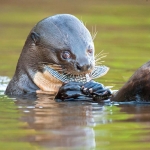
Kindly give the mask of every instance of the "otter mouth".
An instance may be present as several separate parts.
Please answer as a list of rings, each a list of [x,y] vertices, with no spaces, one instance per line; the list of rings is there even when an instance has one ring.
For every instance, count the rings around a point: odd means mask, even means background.
[[[63,71],[60,66],[55,64],[54,65],[50,65],[50,64],[48,65],[44,65],[44,69],[49,72],[52,76],[61,81],[64,83],[67,83],[72,81],[75,82],[85,83],[90,81],[90,80],[98,78],[105,75],[108,71],[109,69],[108,67],[103,65],[97,66],[95,66],[93,70],[89,73],[85,74],[86,73],[82,74],[76,75],[64,72]]]

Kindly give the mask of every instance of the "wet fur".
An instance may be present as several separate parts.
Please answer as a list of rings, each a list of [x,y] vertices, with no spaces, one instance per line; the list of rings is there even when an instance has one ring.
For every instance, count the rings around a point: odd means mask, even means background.
[[[146,102],[150,101],[150,61],[148,62],[138,69],[124,85],[112,98],[112,101],[125,102],[131,101],[144,102],[144,101]]]
[[[35,26],[31,31],[28,36],[17,64],[16,71],[5,92],[5,94],[10,95],[25,95],[23,94],[33,93],[37,91],[49,92],[54,91],[57,93],[59,88],[62,84],[61,82],[53,79],[50,75],[48,76],[44,69],[43,70],[39,63],[45,62],[49,64],[53,63],[59,65],[66,70],[66,72],[74,74],[81,74],[91,72],[95,65],[94,54],[94,46],[92,36],[80,20],[71,15],[65,14],[63,15],[57,15],[50,17],[44,19],[35,25]],[[66,61],[61,58],[61,52],[66,50],[71,52],[72,58]],[[83,66],[90,65],[90,69],[82,71],[77,70],[76,64]],[[88,57],[87,50],[90,44],[93,50],[93,55]],[[54,88],[53,84],[56,84],[56,88]]]

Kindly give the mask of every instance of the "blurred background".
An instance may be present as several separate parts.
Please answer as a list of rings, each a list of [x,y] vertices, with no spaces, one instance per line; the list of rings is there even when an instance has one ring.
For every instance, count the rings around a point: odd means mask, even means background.
[[[70,0],[62,0],[64,1],[56,0],[0,0],[0,76],[7,76],[12,77],[14,73],[16,65],[18,59],[27,36],[32,28],[37,22],[46,17],[57,14],[62,13],[66,13],[73,14],[85,23],[87,27],[91,32],[96,29],[98,33],[95,42],[95,48],[97,53],[103,50],[108,54],[105,60],[104,64],[110,67],[109,73],[105,76],[97,80],[107,85],[113,85],[118,88],[129,78],[138,67],[149,60],[150,42],[150,0],[104,0],[88,0],[84,1],[78,0],[74,1]]]

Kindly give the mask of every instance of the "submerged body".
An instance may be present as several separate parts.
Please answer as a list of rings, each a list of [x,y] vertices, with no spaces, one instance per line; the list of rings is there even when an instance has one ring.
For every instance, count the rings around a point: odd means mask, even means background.
[[[84,83],[85,83],[91,80],[93,76],[100,76],[101,72],[101,66],[99,69],[95,69],[100,71],[96,73],[93,71],[95,67],[94,48],[93,38],[88,30],[80,20],[75,17],[71,15],[65,14],[57,15],[50,17],[44,19],[36,24],[31,31],[28,36],[19,59],[18,62],[15,73],[6,90],[5,94],[12,96],[19,95],[23,95],[33,93],[41,93],[56,94],[59,90],[59,89],[66,80],[64,80],[64,75],[67,75],[67,82],[71,82],[70,81],[69,77],[74,77],[74,81],[79,80],[79,78],[85,78]],[[108,67],[103,67],[102,74],[103,75],[108,71]],[[53,70],[57,71],[56,77]],[[55,78],[61,75],[63,75],[61,78]]]

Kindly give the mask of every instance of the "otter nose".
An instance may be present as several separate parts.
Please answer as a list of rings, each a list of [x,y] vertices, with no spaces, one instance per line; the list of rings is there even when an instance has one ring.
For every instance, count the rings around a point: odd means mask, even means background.
[[[77,70],[81,72],[82,71],[87,71],[91,68],[91,64],[81,64],[77,63],[76,66]]]

